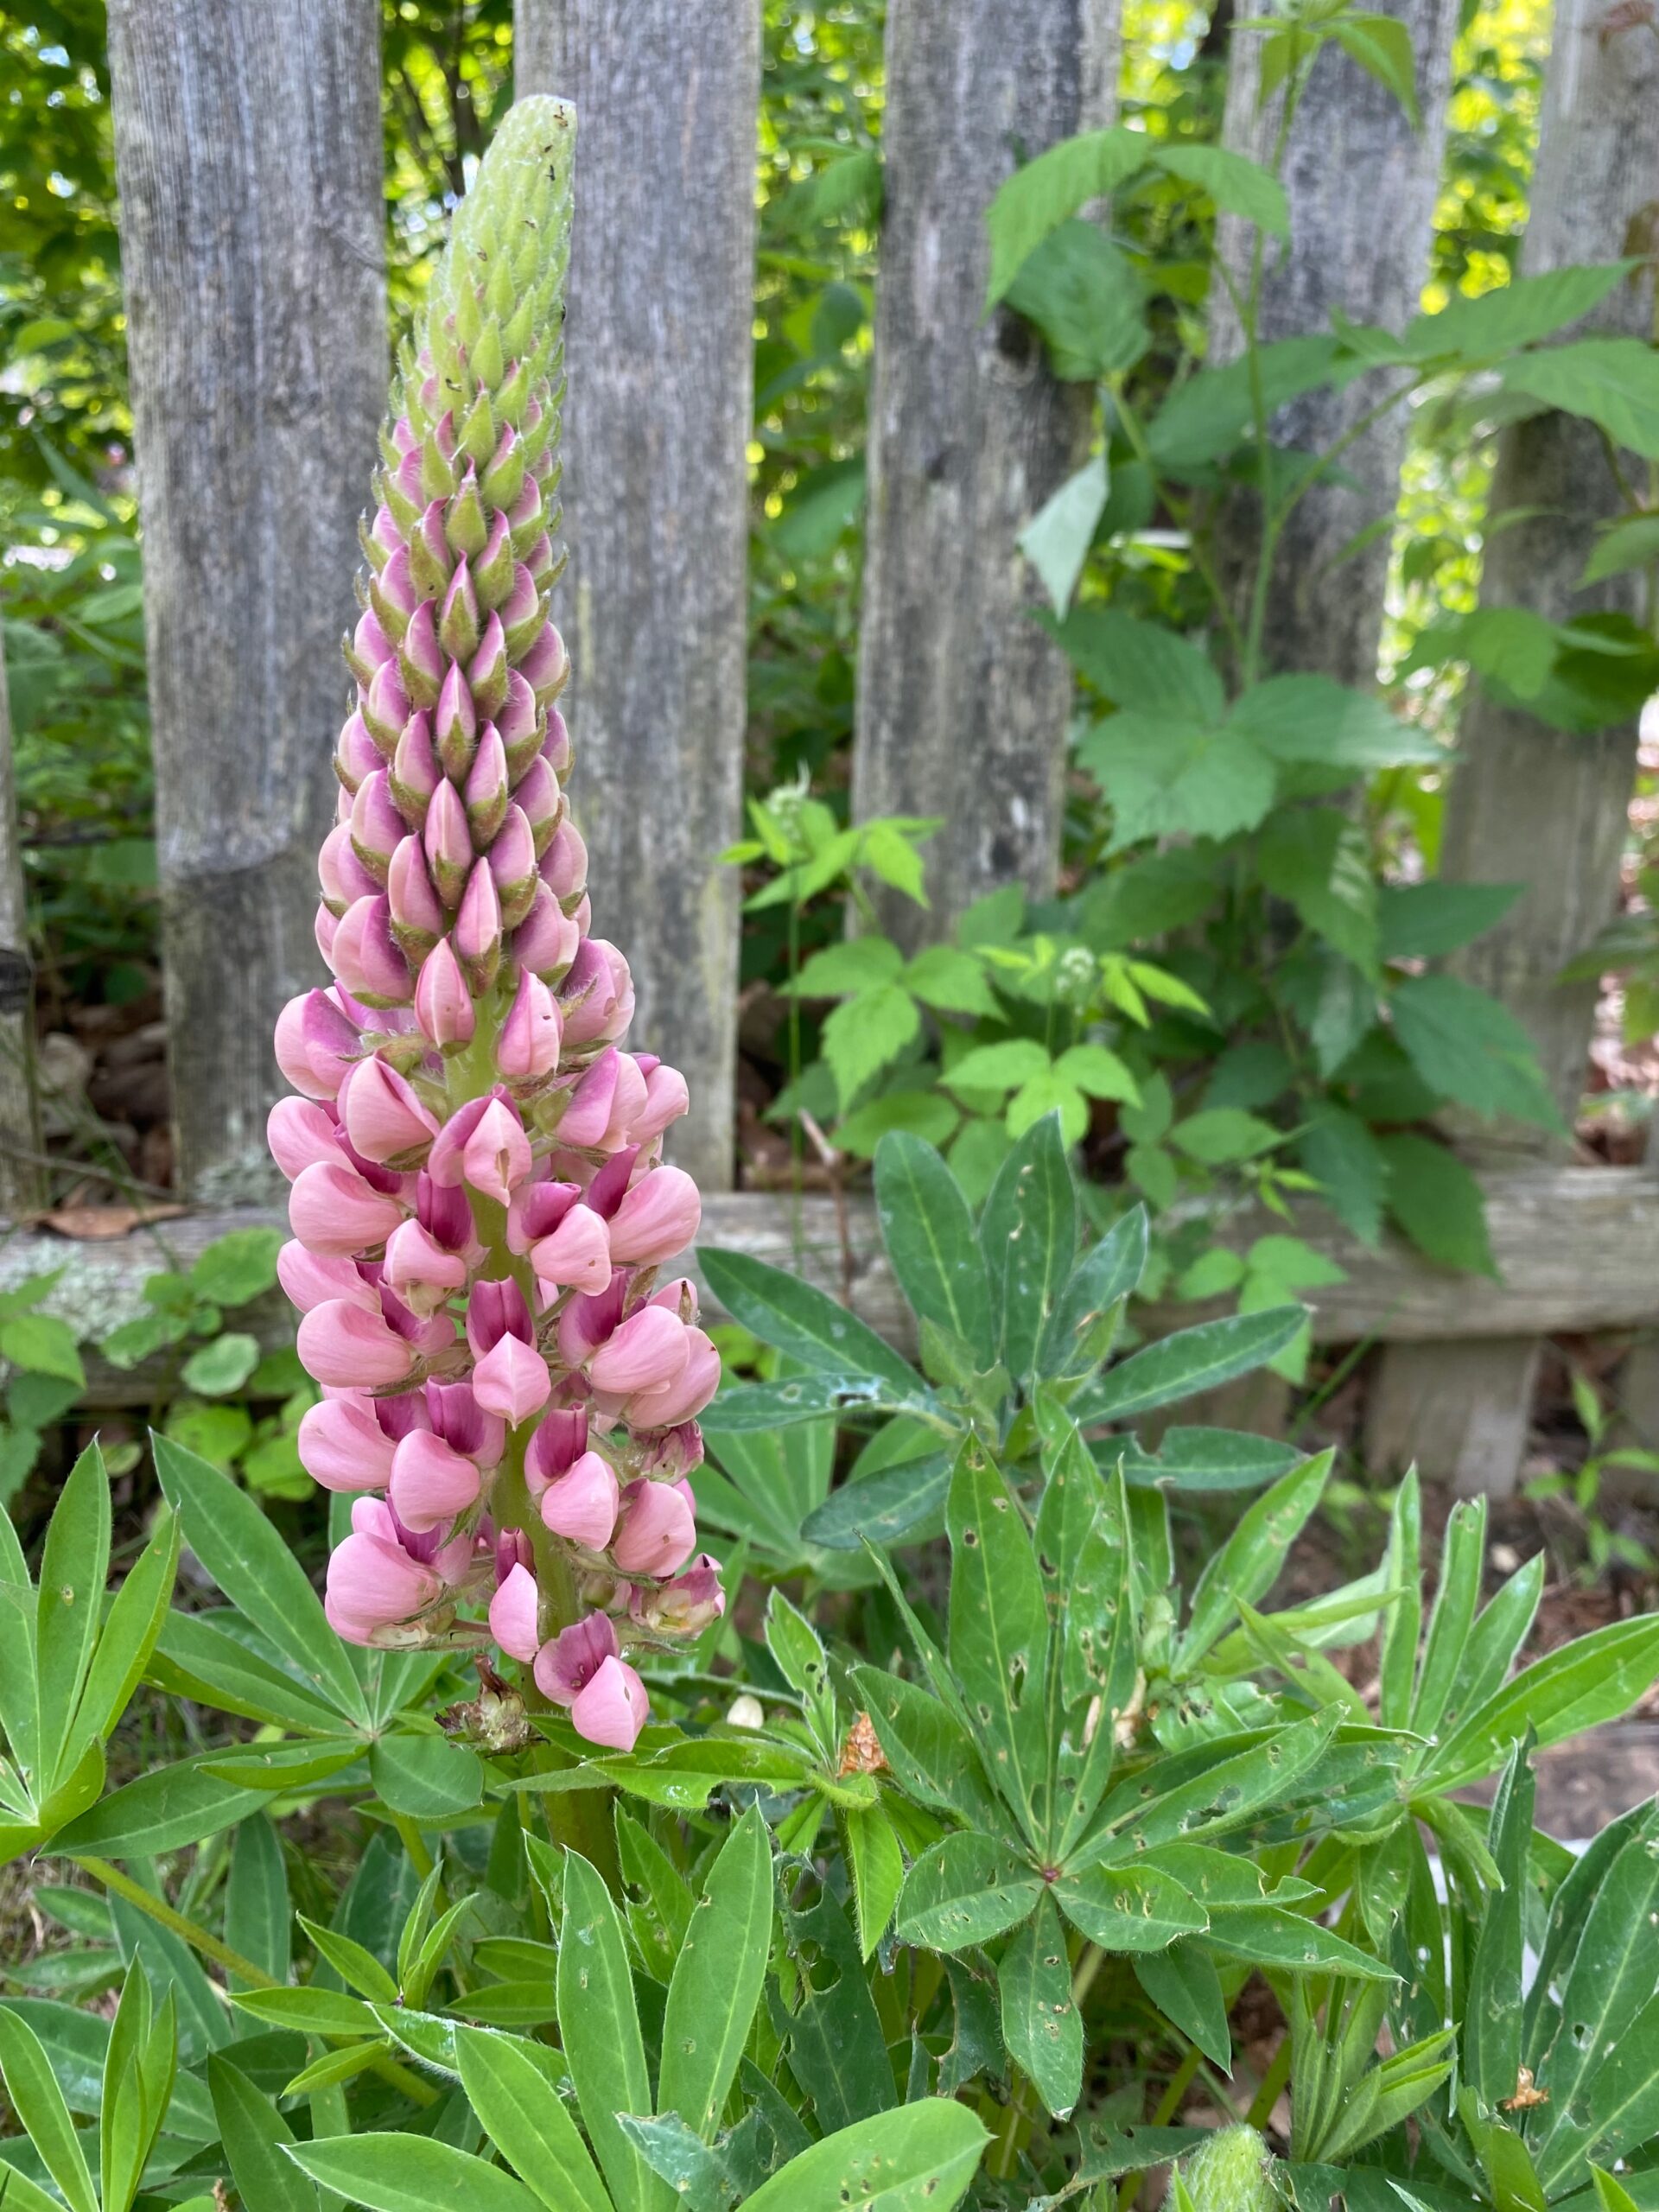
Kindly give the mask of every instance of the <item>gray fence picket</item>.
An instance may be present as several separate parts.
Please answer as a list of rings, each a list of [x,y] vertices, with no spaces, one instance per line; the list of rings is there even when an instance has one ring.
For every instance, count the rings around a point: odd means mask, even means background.
[[[1637,757],[1634,722],[1586,736],[1556,730],[1471,687],[1462,716],[1443,834],[1441,872],[1450,879],[1526,882],[1526,892],[1501,923],[1451,963],[1509,1005],[1530,1033],[1557,1103],[1570,1122],[1582,1089],[1598,986],[1557,982],[1562,963],[1581,950],[1614,912]],[[1601,0],[1562,0],[1556,14],[1522,272],[1533,276],[1573,263],[1611,261],[1628,251],[1632,226],[1648,219],[1659,176],[1659,49],[1646,22],[1610,17]],[[1548,412],[1502,433],[1488,512],[1519,516],[1487,537],[1482,603],[1524,607],[1558,621],[1600,606],[1635,607],[1635,576],[1583,592],[1576,588],[1597,526],[1620,502],[1600,433],[1575,417]],[[1471,1354],[1433,1343],[1390,1349],[1371,1405],[1367,1443],[1379,1465],[1417,1456],[1465,1491],[1507,1494],[1518,1481],[1539,1350],[1537,1339],[1507,1338]],[[1654,304],[1651,270],[1616,290],[1592,320],[1600,330],[1651,337]],[[1560,1157],[1566,1147],[1537,1131],[1505,1128],[1465,1137],[1476,1158]]]
[[[292,0],[275,12],[261,0],[110,0],[109,26],[145,588],[165,976],[181,1188],[203,1202],[232,1203],[271,1188],[263,1124],[281,1085],[271,1054],[271,1026],[284,998],[324,976],[312,938],[317,849],[334,812],[331,751],[348,691],[338,643],[352,620],[356,520],[365,503],[387,385],[378,10],[374,0]]]
[[[1101,122],[1116,37],[1117,0],[894,0],[888,14],[883,147],[885,200],[868,443],[868,499],[854,779],[855,814],[947,817],[927,851],[931,916],[894,899],[884,902],[884,922],[912,943],[935,933],[978,896],[1013,880],[1038,894],[1052,889],[1058,855],[1061,784],[1071,678],[1065,660],[1031,619],[1043,593],[1015,549],[1015,537],[1088,451],[1088,389],[1056,383],[1032,334],[1006,310],[983,316],[989,260],[984,209],[1013,168],[1059,139]]]
[[[759,0],[517,0],[516,86],[572,98],[577,108],[576,198],[568,321],[563,503],[569,566],[554,601],[572,654],[573,809],[590,851],[596,928],[630,959],[638,995],[634,1039],[683,1070],[692,1110],[670,1141],[673,1156],[712,1190],[732,1180],[739,876],[715,858],[741,826],[746,661],[747,445],[751,434],[755,154],[760,60]]]

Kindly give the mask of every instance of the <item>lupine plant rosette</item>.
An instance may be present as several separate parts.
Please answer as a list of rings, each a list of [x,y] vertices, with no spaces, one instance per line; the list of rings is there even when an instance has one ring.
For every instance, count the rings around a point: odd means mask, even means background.
[[[535,98],[512,111],[462,207],[422,321],[402,353],[347,659],[358,690],[335,749],[340,814],[321,851],[317,942],[335,980],[289,1002],[276,1026],[276,1059],[296,1092],[272,1111],[270,1145],[292,1189],[281,1281],[300,1313],[299,1355],[325,1394],[300,1430],[302,1459],[320,1484],[353,1495],[352,1529],[330,1558],[325,1609],[343,1638],[376,1646],[499,1645],[592,1743],[628,1749],[647,1718],[647,1694],[628,1651],[695,1635],[724,1607],[715,1563],[698,1554],[689,1471],[702,1455],[696,1415],[715,1392],[720,1370],[690,1281],[658,1276],[696,1232],[700,1199],[690,1177],[660,1160],[664,1130],[688,1106],[684,1078],[654,1058],[622,1050],[633,996],[623,955],[591,932],[584,846],[566,808],[572,745],[557,703],[569,662],[547,606],[558,569],[557,442],[575,117],[564,102]]]

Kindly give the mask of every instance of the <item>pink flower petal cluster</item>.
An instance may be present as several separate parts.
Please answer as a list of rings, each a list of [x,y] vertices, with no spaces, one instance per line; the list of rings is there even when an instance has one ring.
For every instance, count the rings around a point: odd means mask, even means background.
[[[325,1395],[301,1424],[300,1456],[320,1484],[353,1494],[351,1529],[328,1566],[327,1617],[346,1639],[384,1646],[493,1640],[595,1745],[631,1746],[650,1709],[628,1648],[696,1634],[725,1605],[714,1563],[698,1554],[689,1471],[702,1456],[696,1415],[715,1391],[720,1367],[689,1282],[658,1274],[696,1236],[700,1203],[692,1179],[661,1160],[664,1133],[689,1105],[684,1078],[652,1057],[622,1049],[634,998],[624,956],[591,932],[586,851],[565,802],[573,748],[557,704],[569,660],[547,609],[556,561],[556,345],[539,337],[500,269],[528,268],[533,239],[490,238],[480,216],[448,264],[385,439],[359,620],[345,651],[357,687],[335,750],[338,817],[321,851],[317,944],[335,980],[291,1001],[276,1024],[276,1058],[294,1090],[270,1115],[270,1147],[292,1188],[281,1281],[300,1313],[299,1356]],[[559,1592],[587,1594],[575,1619]]]

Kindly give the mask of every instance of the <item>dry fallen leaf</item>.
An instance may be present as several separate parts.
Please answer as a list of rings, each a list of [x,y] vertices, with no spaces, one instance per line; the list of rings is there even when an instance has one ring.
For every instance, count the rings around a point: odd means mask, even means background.
[[[136,1228],[181,1217],[190,1210],[182,1205],[168,1203],[143,1207],[132,1205],[72,1205],[35,1213],[29,1217],[35,1223],[76,1241],[109,1241],[124,1236]]]

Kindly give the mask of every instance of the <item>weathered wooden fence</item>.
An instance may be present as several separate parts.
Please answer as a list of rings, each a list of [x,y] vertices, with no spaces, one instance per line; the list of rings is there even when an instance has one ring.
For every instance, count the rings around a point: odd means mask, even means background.
[[[386,377],[375,0],[290,0],[276,38],[264,0],[110,0],[156,739],[157,833],[181,1186],[202,1211],[166,1231],[174,1254],[273,1204],[260,1134],[278,1082],[267,1040],[282,999],[314,976],[311,856],[332,808],[329,748],[343,691],[334,644],[352,613],[353,525],[368,476]],[[604,927],[633,963],[641,1041],[685,1067],[697,1106],[679,1151],[710,1190],[709,1236],[795,1261],[891,1331],[899,1314],[865,1207],[851,1207],[845,1241],[830,1201],[732,1194],[737,886],[712,859],[737,824],[741,788],[759,0],[516,0],[519,86],[573,95],[583,118],[569,335],[566,628],[574,649],[582,812]],[[1119,0],[891,0],[885,127],[886,207],[869,435],[870,499],[853,795],[860,812],[946,810],[934,890],[947,916],[998,880],[1052,880],[1068,698],[1064,667],[1034,627],[1014,535],[1079,458],[1087,415],[1009,316],[983,321],[986,204],[1014,163],[1110,115]],[[1442,1274],[1395,1244],[1370,1254],[1311,1218],[1306,1230],[1348,1274],[1316,1301],[1322,1340],[1383,1344],[1368,1441],[1379,1465],[1413,1451],[1467,1488],[1513,1486],[1542,1338],[1659,1325],[1659,1179],[1514,1149],[1482,1165],[1501,1283]],[[1565,1104],[1582,1078],[1592,1004],[1552,978],[1614,908],[1634,733],[1571,739],[1479,702],[1466,713],[1446,842],[1448,874],[1529,882],[1528,897],[1469,964],[1529,1025]],[[1414,311],[1427,268],[1457,10],[1452,0],[1392,0],[1414,37],[1421,124],[1332,50],[1322,59],[1287,152],[1295,236],[1268,272],[1265,335],[1319,326],[1330,308],[1397,326]],[[1615,257],[1659,193],[1659,48],[1589,0],[1560,0],[1526,267]],[[1283,543],[1269,649],[1275,660],[1368,682],[1382,624],[1385,535],[1337,557],[1395,505],[1404,437],[1399,423],[1363,435]],[[1494,504],[1549,511],[1494,538],[1487,590],[1559,613],[1604,493],[1605,462],[1586,432],[1549,416],[1508,435]],[[67,1259],[86,1309],[115,1318],[156,1256],[145,1242],[94,1249],[22,1232],[0,1249],[0,1278]],[[23,1216],[33,1199],[26,1019],[0,997],[0,1110],[12,1143],[0,1200]],[[1239,41],[1226,112],[1228,142],[1259,153],[1278,128]],[[3,719],[0,723],[0,942],[22,942]],[[1302,404],[1284,434],[1325,436],[1352,425],[1370,396],[1353,388]],[[1618,327],[1651,328],[1650,283],[1616,296]],[[102,1375],[105,1397],[143,1387]]]

